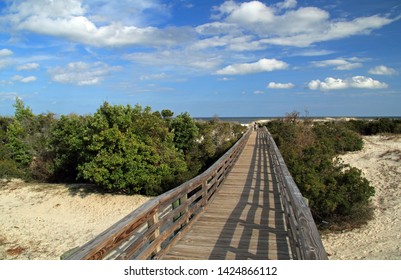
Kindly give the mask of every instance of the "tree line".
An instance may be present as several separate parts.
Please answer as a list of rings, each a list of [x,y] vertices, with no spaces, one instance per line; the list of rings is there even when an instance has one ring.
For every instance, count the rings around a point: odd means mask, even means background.
[[[110,191],[133,194],[158,195],[176,186],[197,175],[208,167],[239,139],[245,129],[239,124],[221,122],[216,119],[205,122],[197,122],[186,112],[175,117],[171,110],[154,111],[149,107],[122,105],[111,105],[106,102],[93,114],[87,115],[70,114],[57,117],[52,113],[36,115],[18,98],[14,104],[15,112],[14,117],[0,117],[0,178],[14,177],[45,182],[88,182]]]
[[[346,152],[362,150],[363,146],[361,135],[370,135],[380,133],[401,133],[401,119],[386,119],[339,121],[317,123],[308,119],[300,120],[298,111],[288,114],[285,118],[269,122],[267,126],[279,148],[288,167],[290,172],[304,197],[308,198],[310,208],[315,219],[321,226],[328,225],[332,228],[341,228],[358,225],[367,221],[372,215],[370,200],[375,192],[374,187],[362,176],[362,172],[358,169],[345,164],[337,157]]]

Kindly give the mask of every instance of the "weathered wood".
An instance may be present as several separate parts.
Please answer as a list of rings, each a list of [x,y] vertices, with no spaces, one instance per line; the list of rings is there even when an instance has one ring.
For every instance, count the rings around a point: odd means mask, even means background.
[[[272,185],[271,176],[267,175],[270,167],[267,156],[267,146],[263,139],[263,134],[252,133],[246,146],[234,166],[221,185],[218,193],[209,204],[197,221],[179,241],[165,254],[164,259],[290,259],[286,229],[279,195]]]

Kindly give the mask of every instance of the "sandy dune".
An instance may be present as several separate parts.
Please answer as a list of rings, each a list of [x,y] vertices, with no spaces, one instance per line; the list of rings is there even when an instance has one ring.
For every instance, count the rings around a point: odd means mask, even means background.
[[[327,252],[331,254],[330,259],[401,259],[401,145],[401,136],[371,136],[369,137],[364,137],[364,149],[358,152],[350,153],[342,157],[343,161],[362,170],[366,178],[372,183],[376,190],[376,192],[373,202],[375,207],[374,214],[374,219],[368,222],[368,224],[359,229],[341,233],[334,233],[323,236],[323,242]]]
[[[145,202],[148,198],[141,196],[129,196],[94,193],[88,192],[87,187],[80,185],[27,184],[17,180],[13,180],[0,188],[0,259],[58,259],[65,252],[75,247],[82,245]]]

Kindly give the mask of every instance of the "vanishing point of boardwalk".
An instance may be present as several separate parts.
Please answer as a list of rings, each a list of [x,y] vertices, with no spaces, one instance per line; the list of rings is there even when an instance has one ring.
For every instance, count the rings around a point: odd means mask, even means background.
[[[267,139],[263,130],[251,134],[245,147],[233,168],[228,175],[216,196],[209,204],[201,216],[187,233],[169,250],[163,259],[286,259],[290,258],[289,247],[282,206],[280,200],[278,188],[273,177],[273,171],[268,152]]]

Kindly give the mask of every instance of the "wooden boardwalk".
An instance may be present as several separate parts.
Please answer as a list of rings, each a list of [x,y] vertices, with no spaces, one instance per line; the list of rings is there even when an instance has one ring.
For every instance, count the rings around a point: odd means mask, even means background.
[[[241,260],[270,259],[290,259],[290,248],[284,219],[284,215],[277,184],[272,176],[273,172],[271,161],[268,154],[267,140],[264,129],[257,132],[252,132],[245,147],[233,168],[228,175],[218,193],[205,209],[189,231],[168,250],[162,259],[189,259],[193,260],[200,259],[237,259]]]

